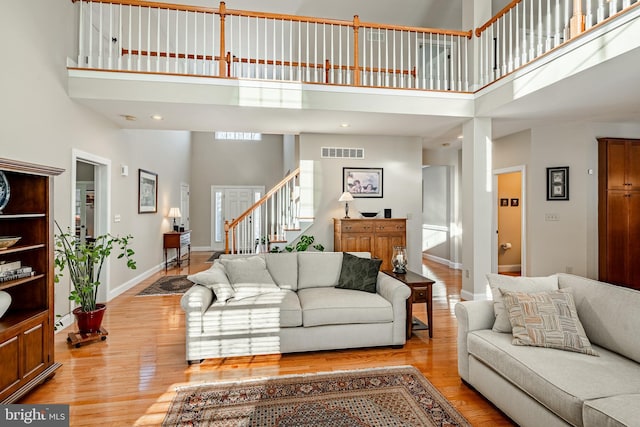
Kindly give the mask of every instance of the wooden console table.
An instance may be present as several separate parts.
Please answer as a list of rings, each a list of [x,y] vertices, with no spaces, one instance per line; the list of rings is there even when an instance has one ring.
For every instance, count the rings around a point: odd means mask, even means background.
[[[408,270],[406,274],[401,274],[395,273],[391,270],[382,270],[382,272],[404,283],[411,288],[411,295],[407,300],[407,339],[410,339],[413,330],[421,330],[428,329],[430,338],[433,338],[432,290],[432,286],[435,282],[430,279]],[[427,321],[426,325],[413,317],[412,310],[413,303],[422,303],[426,303]]]
[[[168,269],[167,249],[176,249],[176,263],[179,268],[182,262],[182,253],[181,251],[182,247],[187,246],[188,250],[187,255],[187,260],[190,264],[190,253],[191,249],[190,234],[190,230],[184,231],[175,231],[164,233],[163,240],[165,271]]]

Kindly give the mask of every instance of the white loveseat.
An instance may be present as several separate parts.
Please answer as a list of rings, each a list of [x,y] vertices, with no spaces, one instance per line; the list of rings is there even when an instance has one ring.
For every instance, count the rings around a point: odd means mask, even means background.
[[[557,274],[558,289],[570,289],[580,322],[597,356],[549,348],[513,345],[513,334],[493,331],[495,319],[493,301],[469,301],[456,304],[455,311],[458,322],[458,370],[462,379],[481,393],[521,426],[587,426],[591,427],[640,426],[640,292],[568,274]]]
[[[196,283],[180,300],[186,316],[186,359],[190,364],[208,358],[379,346],[403,346],[406,340],[406,301],[410,294],[409,286],[383,273],[373,273],[374,292],[336,288],[342,273],[343,252],[294,252],[290,253],[269,253],[251,256],[243,255],[222,255],[209,270],[188,277]],[[267,275],[236,268],[246,261],[251,261],[253,266],[261,264],[255,257],[260,258],[267,271]],[[269,276],[274,283],[249,284],[245,275],[255,278],[257,273],[260,278],[251,280],[258,282],[269,282]],[[370,258],[370,253],[356,253],[359,258]]]

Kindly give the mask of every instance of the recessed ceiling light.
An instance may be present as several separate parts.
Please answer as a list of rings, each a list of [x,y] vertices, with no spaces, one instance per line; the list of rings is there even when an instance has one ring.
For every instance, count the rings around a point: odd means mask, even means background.
[[[341,122],[340,127],[345,128],[349,127],[351,125],[348,123],[342,123]]]
[[[158,120],[157,121],[163,120],[163,116],[162,116],[158,114],[155,114],[150,117],[154,120]]]
[[[132,115],[121,115],[121,117],[128,121],[136,121],[137,119],[137,117]]]
[[[447,147],[451,145],[450,143],[442,143],[442,145],[441,143],[442,147]]]
[[[460,135],[456,138],[460,139],[463,139],[463,135]]]

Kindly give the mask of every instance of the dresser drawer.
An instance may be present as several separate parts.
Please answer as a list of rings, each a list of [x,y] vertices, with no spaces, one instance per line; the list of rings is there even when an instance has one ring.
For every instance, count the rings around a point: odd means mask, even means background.
[[[186,233],[181,234],[180,239],[180,243],[182,246],[191,244],[190,243],[190,232],[186,232]]]
[[[387,220],[385,221],[374,221],[375,232],[406,232],[406,220]]]
[[[370,233],[374,231],[373,223],[368,221],[367,222],[357,221],[352,222],[346,221],[342,221],[341,224],[340,231],[343,233],[354,233],[363,232]]]
[[[412,303],[422,303],[427,301],[427,296],[428,288],[424,287],[425,288],[419,287],[421,288],[415,287],[417,288],[412,288]]]

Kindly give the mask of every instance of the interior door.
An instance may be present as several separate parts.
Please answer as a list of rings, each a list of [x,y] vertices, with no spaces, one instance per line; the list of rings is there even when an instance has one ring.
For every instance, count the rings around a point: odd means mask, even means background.
[[[212,205],[211,209],[212,227],[212,249],[216,250],[220,250],[224,249],[224,225],[225,221],[231,221],[237,218],[263,196],[264,190],[264,186],[212,186]],[[255,237],[260,236],[260,218],[252,218],[252,226],[248,229],[243,229],[242,232],[253,238],[249,239],[241,239],[241,241],[248,241],[253,242]],[[244,250],[250,248],[239,248],[237,249]]]

